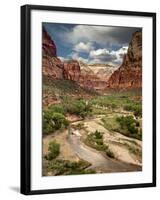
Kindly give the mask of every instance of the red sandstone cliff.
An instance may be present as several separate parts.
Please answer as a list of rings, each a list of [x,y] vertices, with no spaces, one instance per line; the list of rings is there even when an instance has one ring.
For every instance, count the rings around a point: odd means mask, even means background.
[[[81,72],[79,62],[76,60],[68,60],[70,61],[66,61],[65,60],[64,65],[63,71],[64,79],[71,80],[77,82],[79,81],[80,76]]]
[[[56,46],[55,44],[44,28],[43,27],[42,44],[42,70],[43,76],[48,77],[54,79],[62,79],[63,77],[63,64],[59,58],[57,58],[56,50]]]
[[[64,62],[64,72],[63,70],[64,77],[65,79],[75,81],[77,83],[81,86],[89,89],[93,89],[100,90],[105,88],[106,86],[106,82],[108,81],[101,80],[101,77],[97,76],[98,75],[85,64],[76,60],[69,60]]]
[[[76,60],[70,60],[63,63],[57,56],[56,50],[56,46],[54,42],[43,27],[43,39],[42,50],[43,48],[42,55],[42,67],[43,77],[48,78],[51,80],[60,79],[64,79],[74,81],[81,86],[86,88],[99,90],[103,90],[107,88],[115,89],[119,89],[140,88],[142,85],[142,32],[136,32],[133,34],[131,42],[130,42],[127,54],[124,57],[122,65],[116,70],[115,69],[117,68],[103,64],[96,64],[88,65],[83,63]]]
[[[109,79],[108,83],[108,87],[112,89],[122,89],[137,88],[141,88],[142,86],[142,32],[140,31],[136,31],[132,36],[132,37],[131,41],[129,45],[127,54],[124,56],[122,65],[121,65],[119,69],[114,72]]]

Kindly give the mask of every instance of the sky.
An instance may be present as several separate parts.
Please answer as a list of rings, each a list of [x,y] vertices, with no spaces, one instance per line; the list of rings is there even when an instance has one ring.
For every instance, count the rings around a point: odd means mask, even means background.
[[[97,63],[103,63],[108,64],[114,66],[119,66],[122,62],[123,56],[127,51],[129,43],[131,40],[132,34],[136,31],[140,30],[139,28],[129,27],[119,27],[107,26],[85,25],[73,24],[51,23],[43,23],[42,26],[44,26],[46,30],[56,45],[57,49],[57,55],[62,61],[66,60],[75,59],[83,62],[88,64]]]

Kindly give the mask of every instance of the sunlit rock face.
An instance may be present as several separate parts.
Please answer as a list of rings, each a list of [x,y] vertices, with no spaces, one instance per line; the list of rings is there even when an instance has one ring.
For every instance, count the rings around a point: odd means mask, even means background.
[[[111,88],[123,89],[132,88],[141,88],[142,86],[142,32],[140,31],[136,31],[132,36],[132,37],[131,41],[129,45],[127,54],[124,56],[122,64],[119,69],[114,72],[109,79],[108,83],[108,87]]]
[[[65,79],[74,81],[80,85],[81,86],[90,89],[102,90],[102,89],[106,88],[107,81],[111,74],[111,66],[109,71],[108,69],[107,71],[107,66],[100,64],[88,65],[84,63],[80,62],[79,62],[76,60],[70,60],[64,62],[64,71],[63,71]]]
[[[43,27],[42,44],[42,70],[43,76],[53,80],[60,79],[64,79],[74,81],[81,86],[87,88],[92,88],[98,90],[103,90],[108,88],[115,89],[119,89],[138,88],[142,87],[142,32],[138,31],[133,34],[131,41],[129,45],[127,54],[124,56],[123,61],[121,65],[118,69],[115,67],[100,63],[92,64],[87,64],[80,62],[76,60],[70,60],[62,62],[57,56],[57,51],[55,42],[51,38],[45,29]]]
[[[63,74],[65,79],[70,80],[77,82],[79,81],[80,76],[81,72],[79,62],[76,60],[70,60],[65,62],[64,63]]]

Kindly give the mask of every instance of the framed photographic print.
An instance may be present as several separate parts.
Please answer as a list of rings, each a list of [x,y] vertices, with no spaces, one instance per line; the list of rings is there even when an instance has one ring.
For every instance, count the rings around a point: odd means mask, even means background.
[[[156,13],[126,11],[104,10],[81,8],[61,7],[30,5],[23,5],[21,9],[21,194],[36,194],[83,191],[129,188],[148,187],[156,186]]]

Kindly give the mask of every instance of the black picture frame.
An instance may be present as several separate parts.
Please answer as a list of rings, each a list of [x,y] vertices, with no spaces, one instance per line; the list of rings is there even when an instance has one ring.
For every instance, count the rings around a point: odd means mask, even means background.
[[[133,188],[156,187],[156,13],[130,11],[110,10],[94,9],[84,8],[60,7],[39,5],[25,5],[21,7],[21,193],[26,195],[41,194],[57,193],[74,192],[102,190],[122,189]],[[152,43],[153,51],[153,64],[152,62],[153,72],[152,76],[153,78],[153,86],[152,90],[153,90],[152,96],[153,102],[153,134],[152,132],[153,137],[153,141],[152,145],[153,151],[153,161],[152,165],[153,169],[152,176],[152,183],[132,184],[105,186],[84,187],[74,188],[67,188],[43,190],[31,190],[31,167],[30,169],[31,163],[31,121],[30,117],[31,113],[31,69],[31,23],[31,10],[59,11],[69,12],[88,13],[93,13],[98,14],[96,13],[111,15],[136,16],[151,17],[153,21],[153,25],[152,29],[153,37]]]

